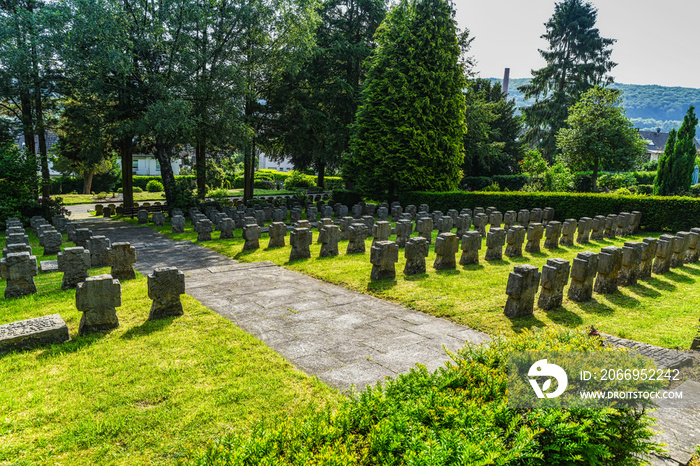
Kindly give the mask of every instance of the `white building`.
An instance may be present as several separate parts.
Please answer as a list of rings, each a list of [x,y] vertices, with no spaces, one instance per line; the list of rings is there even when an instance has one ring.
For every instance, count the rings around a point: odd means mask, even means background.
[[[276,170],[282,172],[288,172],[294,170],[294,166],[289,158],[285,158],[282,162],[273,161],[268,158],[265,154],[261,152],[258,156],[259,160],[259,169],[267,169]]]
[[[132,171],[133,175],[142,176],[161,176],[161,169],[159,161],[155,157],[154,155],[148,154],[134,154],[132,161]],[[180,159],[173,159],[171,162],[172,169],[175,176],[179,175],[180,171]]]

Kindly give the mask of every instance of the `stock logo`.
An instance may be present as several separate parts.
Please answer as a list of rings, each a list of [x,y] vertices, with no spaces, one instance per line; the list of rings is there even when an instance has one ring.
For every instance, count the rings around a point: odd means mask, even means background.
[[[534,363],[530,368],[528,372],[528,377],[547,377],[541,388],[535,379],[528,379],[538,398],[555,398],[561,395],[566,389],[568,382],[568,378],[565,371],[559,366],[555,364],[549,364],[545,358]],[[557,389],[551,393],[545,393],[552,385],[552,378],[557,381]]]

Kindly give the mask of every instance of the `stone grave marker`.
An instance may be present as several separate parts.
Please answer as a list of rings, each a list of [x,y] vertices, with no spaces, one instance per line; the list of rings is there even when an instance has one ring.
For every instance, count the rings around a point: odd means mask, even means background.
[[[363,253],[366,251],[365,244],[365,240],[368,235],[367,225],[364,223],[352,223],[348,230],[348,237],[349,241],[347,247],[346,254]]]
[[[289,261],[300,259],[309,258],[311,257],[309,246],[312,244],[312,233],[310,229],[306,228],[295,228],[290,233],[290,241],[291,249]]]
[[[502,260],[503,247],[506,242],[506,230],[496,227],[492,227],[487,234],[486,241],[487,250],[485,256],[485,261],[495,261]]]
[[[568,282],[570,267],[569,261],[558,258],[547,259],[547,263],[543,267],[541,279],[541,290],[538,301],[538,308],[545,310],[549,310],[561,306],[563,298],[563,289]]]
[[[568,290],[568,298],[577,302],[589,301],[592,297],[594,282],[597,274],[598,266],[598,254],[589,251],[579,252],[573,260],[571,271],[571,284]]]
[[[562,224],[557,221],[550,221],[546,226],[545,232],[545,236],[544,247],[548,249],[557,249],[559,245],[559,240],[561,235],[562,229]]]
[[[594,287],[594,292],[603,294],[612,293],[618,291],[618,277],[621,266],[622,258],[622,252],[621,248],[610,246],[602,248],[598,258],[598,272]]]
[[[112,245],[108,252],[108,261],[111,268],[111,276],[116,279],[123,280],[135,279],[136,277],[133,265],[136,261],[136,257],[135,248],[127,242],[117,242],[112,244]]]
[[[90,253],[90,268],[104,267],[109,265],[109,261],[108,252],[111,247],[111,243],[110,239],[101,235],[96,236],[91,236],[87,241],[87,248]]]
[[[79,326],[79,335],[110,330],[118,327],[119,323],[115,308],[121,306],[121,283],[108,274],[104,274],[86,278],[76,286],[76,307],[82,314]]]
[[[4,293],[4,298],[14,298],[37,293],[37,289],[33,277],[38,274],[37,259],[28,252],[9,253],[7,256],[0,259],[0,277],[7,281]]]
[[[429,253],[429,242],[422,236],[409,238],[405,246],[405,255],[406,261],[403,273],[408,276],[413,275],[426,273],[426,260],[425,260]]]
[[[64,273],[61,287],[63,290],[75,288],[79,283],[84,281],[89,275],[88,271],[91,265],[90,258],[90,251],[82,247],[65,248],[57,257],[59,271]]]
[[[180,296],[185,293],[185,275],[175,267],[162,267],[160,268],[155,268],[152,273],[147,277],[148,291],[149,298],[153,301],[149,315],[148,320],[154,320],[169,317],[176,317],[184,314]]]
[[[340,231],[338,225],[325,225],[319,233],[319,240],[321,243],[321,247],[319,256],[322,257],[336,256],[339,254],[338,249],[338,243],[340,239]]]
[[[541,275],[537,267],[527,264],[515,265],[513,272],[509,274],[506,290],[508,298],[505,305],[504,314],[510,318],[525,317],[533,315],[535,295],[539,287]]]
[[[522,256],[522,246],[525,240],[526,234],[526,228],[520,225],[515,225],[510,228],[507,232],[506,237],[506,244],[505,255],[508,257],[518,257]]]
[[[29,349],[45,345],[64,342],[70,340],[68,329],[65,323],[58,313],[46,316],[8,323],[0,326],[0,354],[6,353],[11,351]]]
[[[481,247],[482,238],[478,231],[468,231],[462,236],[461,243],[461,247],[462,253],[460,259],[460,265],[479,264],[479,251]]]
[[[396,276],[395,265],[398,260],[398,255],[399,247],[394,241],[377,241],[371,246],[370,257],[370,262],[373,264],[370,278],[371,280],[394,279]]]

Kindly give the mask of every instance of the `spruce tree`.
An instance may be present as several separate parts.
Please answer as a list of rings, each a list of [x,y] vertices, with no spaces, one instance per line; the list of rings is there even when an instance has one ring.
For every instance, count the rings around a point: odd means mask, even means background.
[[[671,181],[671,166],[674,156],[676,137],[677,139],[677,131],[674,129],[670,131],[668,140],[664,150],[664,153],[660,155],[657,169],[657,173],[654,182],[654,195],[667,195],[672,190]]]
[[[616,40],[601,37],[598,29],[594,27],[596,22],[597,10],[589,3],[585,3],[581,0],[565,0],[556,4],[554,14],[545,25],[546,32],[542,37],[549,42],[549,50],[538,50],[547,63],[544,68],[532,71],[533,77],[530,83],[519,88],[526,99],[535,98],[535,104],[523,109],[523,114],[527,128],[525,136],[529,143],[538,146],[546,159],[553,160],[556,148],[556,134],[565,124],[569,108],[576,103],[584,92],[596,85],[607,85],[614,81],[607,74],[616,64],[610,60],[611,46]]]
[[[389,14],[378,30],[377,39],[378,47],[371,58],[371,64],[363,90],[363,102],[359,108],[350,151],[343,168],[343,175],[348,183],[361,192],[376,199],[393,197],[397,192],[415,190],[447,191],[456,187],[460,178],[460,167],[463,161],[463,143],[465,111],[464,91],[466,84],[452,6],[445,0],[402,0]]]
[[[683,123],[678,131],[673,130],[669,133],[669,137],[664,152],[660,158],[654,185],[654,195],[681,195],[688,192],[692,181],[692,174],[697,153],[694,140],[698,119],[694,112],[694,107],[690,106],[684,118]]]

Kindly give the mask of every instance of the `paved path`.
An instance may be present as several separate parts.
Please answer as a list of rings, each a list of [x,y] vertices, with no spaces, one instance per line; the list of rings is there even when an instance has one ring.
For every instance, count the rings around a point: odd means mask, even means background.
[[[258,338],[306,372],[337,388],[346,389],[353,385],[359,388],[407,371],[418,363],[425,364],[429,370],[434,370],[449,359],[442,346],[453,351],[465,346],[465,341],[480,343],[489,339],[488,335],[458,324],[335,285],[277,266],[270,262],[240,263],[189,241],[173,241],[145,226],[135,226],[127,222],[80,218],[75,218],[96,233],[106,236],[113,242],[127,241],[136,247],[137,261],[134,268],[145,275],[158,266],[174,266],[186,273],[186,289],[188,294]]]

